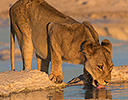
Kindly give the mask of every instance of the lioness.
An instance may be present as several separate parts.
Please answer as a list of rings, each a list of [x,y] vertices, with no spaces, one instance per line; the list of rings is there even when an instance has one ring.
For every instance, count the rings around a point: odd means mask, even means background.
[[[112,65],[113,67],[112,58],[112,47],[111,43],[107,40],[103,40],[100,46],[98,35],[97,33],[89,22],[85,21],[82,23],[78,22],[75,20],[61,13],[47,3],[43,0],[19,0],[10,8],[10,12],[11,34],[11,63],[12,69],[10,70],[15,70],[14,63],[14,50],[15,34],[16,34],[19,46],[21,51],[23,62],[23,69],[31,69],[31,66],[33,50],[34,49],[37,59],[37,65],[39,70],[44,71],[48,73],[49,62],[51,61],[51,72],[49,76],[50,79],[56,83],[60,83],[63,81],[62,68],[62,60],[69,63],[78,64],[83,64],[86,71],[90,73],[93,78],[93,84],[94,86],[103,85],[107,84],[110,81],[111,77]]]

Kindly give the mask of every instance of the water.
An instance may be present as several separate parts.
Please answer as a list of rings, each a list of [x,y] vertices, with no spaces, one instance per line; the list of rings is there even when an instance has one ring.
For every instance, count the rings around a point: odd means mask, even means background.
[[[110,84],[110,85],[106,87],[107,88],[102,90],[98,90],[95,88],[91,87],[77,86],[72,86],[64,88],[63,90],[58,92],[52,91],[37,91],[29,93],[26,93],[14,94],[9,98],[18,98],[26,100],[32,100],[32,99],[36,98],[36,100],[44,99],[45,96],[48,99],[58,98],[63,99],[128,99],[128,84],[126,83],[124,84]],[[109,39],[113,44],[117,44],[120,43],[124,45],[117,46],[113,46],[113,61],[115,66],[128,65],[128,46],[126,41],[121,41],[113,39],[109,37],[100,37],[100,41],[104,39],[105,38]],[[70,80],[74,77],[76,77],[81,74],[83,73],[83,66],[79,65],[68,64],[63,62],[63,68],[64,82],[68,82]],[[0,42],[1,42],[8,45],[0,45],[0,50],[6,48],[8,48],[9,38],[9,28],[0,28]],[[10,70],[10,60],[2,61],[0,59],[0,72],[6,71]],[[18,71],[22,70],[22,61],[18,61],[16,62],[15,63],[16,67],[16,71]],[[36,61],[34,58],[32,64],[32,69],[37,69]],[[30,98],[31,95],[31,99]],[[43,95],[44,94],[46,95]]]
[[[112,84],[108,86],[107,85],[106,89],[103,89],[99,90],[95,88],[90,87],[86,88],[83,86],[73,86],[66,88],[65,87],[65,92],[64,97],[67,99],[77,99],[75,98],[80,99],[128,99],[128,84]]]

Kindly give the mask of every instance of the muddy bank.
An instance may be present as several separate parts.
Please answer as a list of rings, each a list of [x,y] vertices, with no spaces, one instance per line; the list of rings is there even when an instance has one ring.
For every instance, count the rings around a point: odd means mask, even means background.
[[[128,40],[128,23],[126,22],[119,22],[121,23],[116,22],[114,23],[100,23],[94,24],[94,27],[100,36],[109,36],[115,38],[113,39],[124,40]]]
[[[128,15],[128,10],[127,12],[128,6],[127,7],[128,3],[128,0],[121,0],[123,1],[115,0],[111,0],[113,1],[107,0],[102,1],[104,0],[69,0],[71,1],[67,0],[44,0],[46,1],[53,6],[62,12],[71,16],[77,17],[78,18],[83,17],[81,18],[85,17],[96,18],[94,17],[98,18],[98,16],[104,18],[108,17],[111,18],[123,18],[125,19]],[[5,1],[0,1],[0,17],[1,19],[5,19],[9,17],[8,12],[9,8],[18,0],[3,0]]]

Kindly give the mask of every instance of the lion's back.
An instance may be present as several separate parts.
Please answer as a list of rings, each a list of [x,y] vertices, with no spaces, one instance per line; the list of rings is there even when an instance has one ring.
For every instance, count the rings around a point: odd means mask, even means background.
[[[58,22],[76,22],[73,19],[63,14],[51,6],[46,2],[43,0],[18,0],[10,9],[10,17],[13,22],[14,20],[14,24],[15,22],[19,28],[20,29],[26,31],[25,29],[27,29],[24,27],[29,27],[30,32],[31,30],[32,37],[32,41],[35,52],[41,57],[45,59],[49,56],[49,51],[47,31],[47,27],[50,22]],[[31,41],[30,39],[29,41]],[[26,25],[28,26],[25,26]]]

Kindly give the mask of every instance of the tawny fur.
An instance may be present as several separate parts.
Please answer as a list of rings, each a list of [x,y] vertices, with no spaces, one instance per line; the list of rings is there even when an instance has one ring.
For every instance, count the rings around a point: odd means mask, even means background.
[[[103,85],[110,81],[111,70],[113,65],[112,60],[112,47],[111,43],[107,40],[103,40],[100,46],[99,39],[99,38],[97,33],[92,26],[88,21],[84,21],[83,23],[78,22],[75,20],[63,14],[51,6],[43,0],[19,0],[10,8],[11,38],[11,62],[12,70],[15,70],[14,61],[14,51],[15,33],[17,38],[21,52],[23,61],[23,69],[31,69],[31,66],[33,50],[34,49],[37,59],[37,61],[38,69],[44,71],[48,73],[49,62],[51,61],[51,68],[50,79],[56,83],[61,83],[63,79],[62,70],[62,61],[75,64],[82,64],[84,65],[86,70],[90,73],[94,80],[96,80],[98,83]],[[99,66],[104,67],[100,69],[99,70]]]

